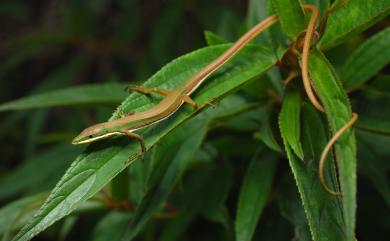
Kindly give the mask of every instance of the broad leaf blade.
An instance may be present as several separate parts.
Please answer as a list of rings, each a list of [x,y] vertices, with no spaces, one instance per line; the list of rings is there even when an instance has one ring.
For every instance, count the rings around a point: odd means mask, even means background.
[[[53,187],[60,177],[63,172],[70,164],[70,160],[78,155],[82,151],[82,147],[73,147],[68,145],[64,146],[63,145],[52,148],[29,159],[24,161],[24,164],[19,166],[19,167],[6,175],[2,176],[0,180],[0,200],[10,197],[23,192],[26,193],[36,193],[42,191],[46,191]],[[38,172],[37,167],[40,167]]]
[[[268,197],[275,172],[277,161],[275,157],[264,152],[258,152],[253,158],[245,175],[243,183],[240,191],[237,212],[235,223],[235,232],[237,241],[251,241],[254,233],[257,223],[264,208]]]
[[[390,144],[390,136],[386,135],[381,135],[376,133],[372,133],[364,131],[357,131],[358,158],[363,161],[359,162],[358,170],[362,177],[368,179],[381,195],[386,202],[389,207],[390,203],[390,187],[389,182],[388,173],[390,169],[390,165],[388,161],[390,156],[390,151],[388,147]]]
[[[121,241],[121,236],[126,227],[133,217],[133,213],[119,212],[110,212],[105,216],[101,219],[94,229],[91,236],[91,241],[108,241],[106,240],[115,241]]]
[[[343,214],[341,210],[341,204],[337,198],[330,195],[324,190],[319,181],[318,172],[318,163],[321,152],[327,141],[326,131],[319,116],[313,108],[305,103],[303,110],[303,131],[302,140],[305,157],[304,162],[300,161],[294,153],[289,145],[285,144],[285,147],[289,161],[303,204],[313,240],[345,240]],[[328,157],[325,169],[325,175],[330,182],[332,189],[338,190],[335,184],[335,177],[336,173],[332,162],[332,158]],[[286,142],[286,136],[282,134],[285,143]]]
[[[311,236],[310,230],[304,208],[303,207],[303,202],[300,198],[300,193],[298,189],[292,174],[288,173],[288,175],[285,175],[279,185],[277,197],[277,201],[280,211],[281,215],[291,222],[294,226],[294,240],[305,241],[309,241],[316,240]]]
[[[22,226],[27,223],[29,218],[39,207],[44,201],[47,197],[47,193],[43,193],[45,194],[40,194],[32,196],[25,197],[21,199],[12,202],[8,204],[0,209],[0,237],[2,237],[2,240],[9,240],[8,235],[12,232],[19,229]]]
[[[271,123],[273,119],[273,114],[270,108],[269,107],[265,107],[265,108],[260,109],[258,113],[257,113],[259,118],[260,130],[254,134],[255,138],[260,140],[268,147],[273,150],[277,152],[281,152],[281,148],[279,144],[276,140],[275,137],[274,130],[272,127]]]
[[[159,241],[174,241],[181,240],[180,238],[184,232],[189,226],[200,212],[205,203],[210,190],[215,190],[211,187],[214,186],[212,180],[213,172],[206,170],[202,170],[197,172],[196,172],[189,177],[184,180],[184,186],[183,191],[179,197],[177,198],[180,206],[177,217],[169,222],[167,224],[164,230],[160,236]]]
[[[161,140],[161,145],[156,147],[154,150],[149,178],[147,182],[148,189],[139,206],[136,211],[134,218],[123,239],[126,240],[132,240],[144,226],[154,213],[160,209],[176,185],[198,150],[207,132],[207,128],[209,124],[213,119],[218,118],[227,114],[239,113],[246,104],[240,97],[230,96],[221,102],[217,108],[206,111],[173,131]],[[198,130],[195,132],[192,130]]]
[[[76,159],[52,192],[49,198],[29,225],[25,226],[13,240],[28,240],[55,222],[71,212],[79,205],[96,193],[121,171],[132,162],[139,151],[139,144],[133,141],[129,143],[129,138],[117,138],[90,145],[85,152]],[[276,61],[274,55],[267,49],[256,47],[247,47],[217,73],[208,79],[207,82],[195,96],[195,100],[200,104],[213,101],[232,91],[256,76],[261,74],[272,66]],[[149,79],[145,84],[146,87],[153,86],[168,89],[182,83],[226,50],[229,45],[207,47],[179,58],[166,66]],[[191,107],[185,106],[172,117],[158,125],[152,126],[142,132],[148,149],[169,132],[191,116],[193,112]],[[152,105],[150,98],[134,93],[127,98],[117,110],[113,117],[117,119],[120,115],[136,110],[144,109]]]
[[[125,99],[128,94],[125,92],[125,86],[117,83],[108,83],[104,84],[98,84],[82,86],[70,87],[64,89],[52,91],[45,93],[33,95],[9,102],[0,105],[0,111],[15,110],[22,110],[34,108],[38,108],[60,106],[95,104],[114,104],[119,103]]]
[[[247,29],[249,29],[262,21],[271,15],[276,14],[273,6],[272,5],[272,1],[264,0],[250,0],[248,4],[247,23]],[[275,24],[268,29],[255,40],[256,43],[265,46],[272,48],[276,53],[280,47],[286,44],[286,36],[281,33],[279,24]]]
[[[309,70],[316,90],[324,107],[330,127],[331,133],[335,133],[351,119],[351,107],[347,96],[342,87],[340,82],[337,78],[335,72],[324,56],[318,51],[312,51],[309,60]],[[339,178],[341,186],[343,207],[343,214],[345,222],[346,241],[351,241],[355,240],[356,192],[356,147],[354,133],[351,127],[339,138],[335,145],[335,156],[339,171]]]
[[[208,46],[211,46],[221,44],[227,43],[227,41],[221,36],[217,35],[217,34],[210,31],[205,31],[204,33],[205,39],[207,43]]]
[[[342,67],[341,72],[341,77],[343,81],[347,88],[355,88],[361,85],[367,81],[371,78],[380,70],[386,65],[390,62],[390,26],[384,30],[371,37],[350,55],[345,63]]]
[[[156,161],[158,164],[154,171],[160,173],[153,173],[152,176],[159,176],[159,179],[154,178],[153,182],[136,211],[130,227],[128,227],[123,238],[125,240],[132,240],[139,232],[149,220],[153,214],[159,210],[166,200],[178,181],[185,171],[190,160],[197,150],[206,134],[206,126],[207,122],[204,120],[193,120],[180,127],[161,140],[163,147],[158,149],[156,153],[158,156]],[[198,130],[193,133],[188,133],[188,130]]]
[[[288,93],[283,100],[283,104],[279,120],[280,129],[283,137],[285,138],[287,143],[301,160],[305,159],[304,158],[302,147],[300,139],[300,115],[301,111],[300,104],[300,96],[296,93]]]
[[[319,43],[320,48],[324,49],[332,47],[342,42],[345,38],[363,31],[375,23],[388,15],[390,10],[390,1],[386,0],[350,0],[339,9],[330,15],[323,35]]]
[[[359,114],[359,118],[356,124],[357,127],[370,131],[386,134],[390,134],[390,93],[381,92],[377,90],[369,89],[365,89],[356,95],[352,102],[353,110]]]
[[[300,1],[296,0],[272,0],[273,5],[279,18],[280,23],[283,31],[290,39],[295,39],[298,33],[305,29],[305,18],[302,6],[301,7]]]

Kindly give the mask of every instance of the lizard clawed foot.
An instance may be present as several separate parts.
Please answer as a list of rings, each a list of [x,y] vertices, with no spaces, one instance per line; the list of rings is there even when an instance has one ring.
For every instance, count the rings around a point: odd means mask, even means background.
[[[148,94],[149,93],[145,87],[141,85],[130,85],[126,87],[125,90],[126,91],[129,93],[136,92],[144,94]]]
[[[204,104],[199,104],[193,105],[193,106],[195,110],[199,110],[205,107],[205,106],[209,106],[213,108],[216,108],[217,106],[218,105],[211,103],[216,99],[213,99],[213,100],[205,102]]]

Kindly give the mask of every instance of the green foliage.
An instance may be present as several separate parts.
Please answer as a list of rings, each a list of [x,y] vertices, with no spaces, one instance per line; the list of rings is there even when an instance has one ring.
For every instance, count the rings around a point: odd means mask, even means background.
[[[264,151],[259,153],[256,153],[248,167],[248,169],[245,175],[240,191],[235,224],[236,240],[243,241],[251,240],[257,224],[268,197],[275,172],[277,162],[272,155],[268,156]],[[262,157],[267,160],[262,161]]]
[[[92,105],[95,104],[112,104],[119,103],[127,96],[123,89],[127,86],[113,83],[107,83],[105,84],[71,87],[26,97],[0,105],[0,111],[13,110],[24,110],[34,108],[39,108],[61,106]]]
[[[299,1],[291,0],[273,0],[272,2],[274,6],[276,15],[278,15],[283,32],[291,39],[294,39],[305,27],[304,14],[301,3]]]
[[[366,41],[357,49],[349,56],[345,63],[342,67],[341,76],[347,88],[351,88],[362,85],[373,77],[380,70],[390,62],[390,26],[374,36],[370,38]]]
[[[0,94],[5,101],[0,102],[2,148],[2,163],[0,170],[0,237],[4,240],[29,240],[38,235],[52,240],[158,240],[162,241],[189,240],[220,241],[281,240],[385,240],[387,225],[384,209],[390,204],[390,193],[388,176],[390,151],[390,86],[386,66],[389,62],[389,32],[387,16],[390,10],[389,0],[351,0],[347,1],[309,0],[251,0],[230,6],[212,1],[196,1],[189,4],[184,1],[172,0],[150,6],[139,1],[74,1],[46,6],[41,26],[30,19],[41,8],[27,2],[0,2],[0,13],[7,37],[0,48],[0,78],[3,84]],[[139,142],[124,136],[113,137],[84,146],[71,146],[70,141],[82,129],[93,123],[111,120],[148,109],[157,104],[163,98],[155,94],[126,93],[125,87],[130,83],[169,90],[181,85],[228,49],[233,41],[257,23],[274,13],[279,17],[279,23],[267,30],[208,78],[190,97],[205,108],[197,110],[186,104],[167,119],[136,131],[144,137],[147,151],[143,159],[139,157]],[[305,29],[311,14],[304,11],[304,4],[313,4],[319,8],[320,17],[327,16],[327,10],[336,6],[312,46],[309,58],[309,72],[315,92],[325,109],[324,113],[318,112],[307,99],[300,76],[284,82],[291,71],[300,72],[301,59],[299,40],[294,52],[290,46]],[[330,188],[343,194],[339,197],[327,193],[319,181],[318,164],[323,149],[331,137],[351,119],[352,112],[359,113],[359,120],[340,137],[326,158],[324,176]],[[365,217],[368,209],[371,216],[374,220]],[[247,9],[247,18],[240,9]]]

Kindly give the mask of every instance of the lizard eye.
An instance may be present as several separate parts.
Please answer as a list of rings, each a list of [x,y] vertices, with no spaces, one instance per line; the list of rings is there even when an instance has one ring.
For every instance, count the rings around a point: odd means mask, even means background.
[[[89,134],[88,138],[92,138],[94,136],[90,135]]]

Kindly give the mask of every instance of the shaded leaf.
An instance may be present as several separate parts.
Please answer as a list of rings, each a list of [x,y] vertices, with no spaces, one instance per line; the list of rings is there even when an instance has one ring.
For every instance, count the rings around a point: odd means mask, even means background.
[[[133,239],[139,232],[154,213],[160,209],[168,197],[187,168],[198,149],[206,134],[209,123],[215,118],[223,116],[227,114],[232,114],[236,111],[241,111],[243,103],[240,98],[232,96],[224,100],[218,108],[211,109],[199,115],[195,118],[172,132],[161,140],[161,144],[154,149],[149,171],[149,178],[147,181],[147,191],[136,211],[134,219],[126,232],[124,239],[129,240]],[[198,130],[195,132],[191,131]]]
[[[227,42],[223,37],[216,34],[210,31],[205,31],[204,33],[205,39],[207,43],[208,46],[211,46],[221,44],[227,43]]]
[[[320,49],[326,49],[334,46],[342,42],[345,38],[363,31],[389,14],[390,8],[390,1],[386,0],[349,0],[346,4],[330,15],[324,33],[319,42]]]
[[[261,140],[266,146],[275,151],[280,152],[281,152],[281,149],[279,144],[276,140],[274,134],[273,129],[271,125],[272,118],[271,117],[272,114],[270,108],[265,107],[267,108],[263,108],[259,111],[258,115],[260,118],[260,128],[259,132],[256,132],[254,136],[257,139]]]
[[[175,46],[171,44],[177,39],[177,34],[179,30],[179,27],[182,22],[180,20],[183,14],[183,1],[179,0],[167,0],[168,4],[165,5],[161,12],[160,16],[158,16],[158,21],[156,21],[153,27],[152,35],[150,37],[150,41],[149,45],[150,53],[153,57],[155,62],[160,66],[166,62],[170,59],[170,54]]]
[[[172,220],[168,222],[159,238],[160,241],[171,241],[180,240],[180,238],[184,232],[189,226],[200,212],[203,206],[206,202],[207,197],[210,189],[215,190],[216,189],[211,188],[214,184],[212,181],[213,172],[209,171],[199,171],[190,175],[184,182],[184,186],[183,191],[178,198],[180,201],[180,207],[178,207],[178,215]]]
[[[310,241],[312,240],[310,231],[307,219],[305,215],[305,211],[303,207],[302,201],[300,199],[299,192],[293,180],[294,180],[291,174],[289,175],[285,175],[279,185],[280,187],[278,194],[277,202],[282,216],[291,222],[294,226],[294,236],[293,241]]]
[[[45,191],[53,187],[65,170],[70,164],[72,159],[82,151],[83,147],[76,147],[68,145],[51,148],[44,152],[34,156],[31,159],[27,160],[15,170],[11,170],[7,175],[3,175],[0,179],[0,199],[3,199],[14,196],[23,192],[26,193],[31,193]]]
[[[334,133],[344,126],[351,118],[351,107],[347,96],[343,89],[339,80],[338,80],[334,70],[323,55],[318,51],[312,51],[309,60],[309,71],[316,90],[324,107],[328,120],[331,132]],[[337,141],[334,147],[335,151],[335,157],[339,172],[339,181],[341,186],[343,207],[343,215],[345,223],[345,240],[350,241],[355,240],[356,192],[356,147],[354,133],[351,127],[343,133],[343,134]]]
[[[9,240],[9,234],[15,230],[19,229],[26,224],[30,217],[39,207],[43,203],[47,197],[47,194],[37,194],[39,195],[30,196],[14,201],[8,204],[0,209],[0,235],[3,239],[1,240]]]
[[[124,100],[128,94],[125,92],[125,86],[117,83],[108,83],[104,84],[97,84],[81,86],[70,87],[62,89],[34,95],[20,98],[20,99],[1,104],[0,107],[0,111],[15,110],[22,110],[34,108],[40,108],[58,106],[80,105],[91,104],[115,104]]]
[[[245,175],[243,183],[240,190],[235,226],[236,240],[239,241],[251,241],[257,224],[265,205],[270,191],[277,162],[275,156],[259,151],[253,158]]]
[[[320,155],[327,141],[326,131],[320,118],[311,105],[305,104],[303,110],[302,140],[305,157],[304,162],[299,161],[289,145],[285,145],[286,151],[289,161],[303,204],[313,240],[345,240],[345,225],[343,219],[342,207],[340,202],[337,197],[332,196],[324,190],[320,183],[318,175],[318,163]],[[325,175],[331,184],[331,187],[335,190],[337,190],[335,178],[336,174],[332,158],[328,157],[325,168]],[[282,135],[285,141],[286,143],[286,137]],[[302,227],[302,222],[298,225]]]
[[[341,77],[343,81],[347,88],[354,88],[360,86],[371,78],[380,70],[386,65],[390,62],[390,26],[384,30],[378,33],[366,41],[349,56],[345,63],[342,67],[341,72]]]
[[[225,205],[226,200],[232,187],[233,182],[234,178],[233,173],[233,169],[228,163],[217,164],[215,173],[212,178],[212,185],[211,183],[208,190],[209,194],[205,198],[205,204],[201,211],[203,215],[211,221],[218,222],[224,225],[227,231],[231,230],[230,223],[229,214],[227,209]]]
[[[390,205],[390,182],[388,174],[390,170],[390,165],[388,161],[390,156],[390,152],[388,148],[387,148],[390,144],[390,136],[381,135],[376,133],[372,133],[364,131],[357,131],[358,149],[358,159],[359,161],[358,170],[362,177],[367,178],[382,196],[388,205]]]
[[[292,149],[298,157],[302,160],[304,159],[304,156],[301,144],[300,137],[300,115],[301,111],[300,104],[300,96],[296,93],[290,92],[284,97],[282,109],[280,113],[279,120],[280,130],[283,137],[285,138],[286,142]]]
[[[72,230],[75,226],[78,220],[78,217],[74,216],[69,216],[65,218],[58,235],[58,240],[60,241],[64,241],[68,237]]]
[[[358,93],[355,97],[352,102],[353,110],[359,113],[359,118],[356,124],[357,127],[367,130],[386,134],[390,134],[390,93],[385,93],[372,89],[365,88],[364,90]]]
[[[133,217],[133,213],[115,212],[111,212],[103,217],[96,226],[92,232],[90,240],[93,241],[108,241],[106,240],[114,241],[118,241],[122,240],[122,235],[128,224]]]
[[[273,5],[278,16],[283,32],[291,39],[295,39],[298,33],[305,29],[305,18],[303,10],[300,1],[296,0],[272,0]]]
[[[131,240],[137,235],[154,213],[158,211],[161,208],[178,181],[183,174],[187,167],[189,160],[195,153],[199,147],[206,133],[206,121],[194,120],[177,129],[161,140],[161,147],[158,147],[156,153],[157,157],[155,156],[157,165],[154,169],[151,175],[153,178],[152,183],[150,183],[147,191],[135,213],[130,226],[126,231],[123,238],[125,240]],[[190,134],[185,130],[198,130],[194,133]]]
[[[247,30],[259,23],[263,20],[272,15],[275,14],[274,8],[272,5],[272,1],[264,0],[250,0],[249,3],[247,16]],[[267,46],[273,49],[276,54],[281,45],[287,45],[287,39],[280,30],[280,24],[275,24],[268,29],[260,36],[254,40],[255,43],[260,45]]]

